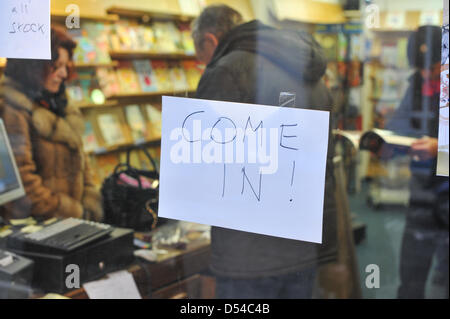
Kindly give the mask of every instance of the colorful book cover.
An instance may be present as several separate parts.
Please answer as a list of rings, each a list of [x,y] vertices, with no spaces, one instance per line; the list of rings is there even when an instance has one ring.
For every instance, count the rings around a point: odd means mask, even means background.
[[[155,43],[155,37],[153,31],[153,29],[149,26],[142,26],[142,25],[138,27],[136,31],[139,49],[140,50],[145,51],[149,51],[153,49],[154,49]]]
[[[190,25],[189,23],[180,23],[179,27],[181,39],[181,41],[185,54],[190,55],[195,55],[195,48],[194,43],[191,32]]]
[[[156,40],[155,49],[160,52],[175,52],[183,49],[181,41],[180,31],[177,28],[173,22],[156,22],[152,25]]]
[[[87,37],[94,43],[96,54],[95,63],[111,63],[111,58],[109,54],[109,44],[108,40],[109,26],[110,25],[99,22],[95,22],[85,21],[83,24],[83,28],[86,33]]]
[[[105,113],[97,116],[99,127],[103,138],[107,146],[119,145],[126,143],[126,139],[123,131],[119,119],[115,114]]]
[[[71,104],[78,104],[83,103],[84,99],[83,90],[80,83],[79,79],[75,79],[69,82],[66,88],[67,96]]]
[[[102,91],[98,80],[95,74],[95,70],[89,70],[81,70],[77,72],[78,76],[78,80],[83,94],[83,102],[86,103],[103,104],[105,101],[105,97]]]
[[[141,143],[145,141],[147,136],[147,132],[146,125],[144,118],[142,115],[139,105],[130,105],[125,107],[125,113],[127,122],[131,130],[131,134],[134,142],[137,143]]]
[[[173,91],[173,84],[171,80],[170,75],[169,69],[167,63],[164,61],[157,60],[153,60],[151,63],[152,69],[154,70],[157,82],[158,87],[158,91],[163,92],[169,92]]]
[[[157,81],[155,73],[153,71],[150,61],[146,60],[133,60],[133,64],[138,77],[141,89],[144,92],[154,92],[158,91]]]
[[[120,84],[121,92],[126,93],[136,93],[140,92],[139,81],[138,77],[135,71],[131,62],[129,61],[120,61],[116,73]]]
[[[120,43],[120,50],[132,50],[133,48],[133,41],[129,31],[128,25],[125,24],[125,23],[121,23],[116,26],[116,33],[118,36]]]
[[[90,70],[79,70],[77,73],[77,79],[82,92],[83,99],[82,102],[87,103],[92,103],[91,94],[92,91],[99,88],[98,83],[95,78],[94,71]]]
[[[162,123],[161,111],[154,106],[150,104],[148,104],[144,106],[146,111],[149,123],[149,127],[151,138],[155,139],[161,137],[161,121]]]
[[[74,51],[73,56],[73,61],[76,63],[96,63],[97,61],[97,52],[95,44],[96,43],[85,35],[80,36],[82,37],[75,38],[77,45]]]
[[[169,70],[170,78],[173,84],[173,89],[176,91],[180,91],[187,90],[188,86],[186,78],[184,71],[180,66],[175,64],[171,66]]]
[[[109,97],[117,94],[120,93],[120,87],[118,79],[116,74],[114,70],[110,68],[97,68],[96,71],[96,76],[98,80],[101,89],[106,97]]]
[[[187,83],[188,83],[189,90],[196,90],[201,77],[203,72],[204,65],[199,62],[192,60],[186,60],[181,62],[185,73]]]
[[[89,120],[85,120],[84,122],[85,126],[84,134],[83,135],[83,139],[84,151],[88,152],[93,151],[98,148],[98,145],[96,137],[93,128],[92,124]]]

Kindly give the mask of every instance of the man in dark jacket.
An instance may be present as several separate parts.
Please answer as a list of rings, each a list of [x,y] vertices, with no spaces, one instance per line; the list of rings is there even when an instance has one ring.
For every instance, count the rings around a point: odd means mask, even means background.
[[[331,111],[332,99],[321,79],[326,69],[326,60],[320,47],[309,34],[300,32],[276,30],[255,20],[244,24],[240,14],[231,8],[222,5],[207,7],[193,25],[193,36],[198,59],[208,65],[198,85],[197,98],[223,101],[270,105],[279,105],[280,92],[294,92],[296,96],[296,107]],[[332,161],[333,154],[332,143],[330,138],[327,163],[324,217],[324,236],[322,245],[215,227],[211,230],[211,270],[217,276],[217,298],[311,298],[318,261],[335,258],[336,249],[335,210]],[[273,211],[275,219],[278,212]]]

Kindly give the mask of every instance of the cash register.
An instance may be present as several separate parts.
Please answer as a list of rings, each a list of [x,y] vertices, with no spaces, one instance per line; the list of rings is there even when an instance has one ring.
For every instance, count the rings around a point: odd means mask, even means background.
[[[15,298],[23,298],[28,296],[30,291],[30,285],[34,262],[29,259],[9,251],[5,250],[0,245],[0,299]],[[0,206],[8,202],[24,196],[25,194],[24,190],[11,148],[2,119],[0,119]],[[7,231],[6,224],[0,216],[0,232]]]
[[[19,223],[7,222],[0,219],[0,298],[11,298],[10,287],[15,286],[25,287],[30,286],[39,291],[63,293],[74,287],[68,287],[66,283],[68,266],[76,265],[80,271],[80,283],[100,278],[110,272],[128,265],[134,260],[133,251],[133,231],[129,229],[117,228],[106,224],[93,222],[75,218],[38,220],[31,217]],[[0,206],[25,195],[24,190],[4,125],[0,118]],[[15,296],[17,298],[27,295]]]

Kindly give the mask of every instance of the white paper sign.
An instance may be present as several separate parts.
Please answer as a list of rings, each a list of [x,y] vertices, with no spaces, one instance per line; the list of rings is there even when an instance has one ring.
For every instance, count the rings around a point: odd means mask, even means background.
[[[172,97],[162,97],[162,137],[160,179],[159,216],[168,218],[286,238],[321,243],[326,163],[329,125],[329,112],[269,106]]]
[[[50,38],[50,0],[0,0],[0,57],[13,58],[36,59],[51,59]]]
[[[126,271],[119,271],[112,273],[108,274],[108,278],[90,282],[83,284],[83,287],[88,295],[89,299],[141,299],[141,297],[133,277],[133,275]]]

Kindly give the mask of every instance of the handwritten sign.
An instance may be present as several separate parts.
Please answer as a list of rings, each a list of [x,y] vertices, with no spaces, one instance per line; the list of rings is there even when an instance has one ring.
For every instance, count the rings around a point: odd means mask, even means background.
[[[162,133],[159,210],[158,216],[285,238],[321,243],[326,163],[329,125],[329,112],[290,108],[172,97],[162,97]]]
[[[50,40],[50,0],[2,0],[0,8],[0,57],[13,58],[36,59],[51,59]]]

